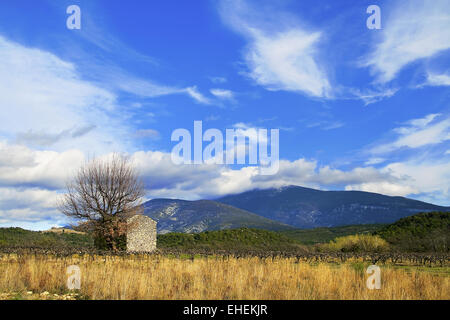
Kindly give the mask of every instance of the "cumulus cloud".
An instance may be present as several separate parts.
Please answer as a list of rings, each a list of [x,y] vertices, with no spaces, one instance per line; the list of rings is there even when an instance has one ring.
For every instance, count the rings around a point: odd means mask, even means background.
[[[355,190],[373,192],[396,196],[402,196],[415,195],[415,198],[434,203],[448,205],[450,200],[450,163],[439,159],[419,160],[421,159],[409,159],[402,162],[393,162],[378,170],[382,173],[386,173],[395,178],[394,181],[381,181],[375,182],[367,181],[357,184],[350,184],[345,187],[346,190]]]
[[[38,188],[20,188],[0,187],[0,226],[6,227],[13,226],[17,226],[26,227],[30,229],[46,229],[52,226],[64,223],[65,217],[55,209],[56,200],[58,195],[57,192]]]
[[[444,202],[448,203],[450,196],[449,190],[450,186],[449,182],[450,180],[450,163],[443,160],[426,160],[420,161],[413,159],[403,162],[398,162],[392,163],[386,166],[385,170],[388,171],[393,175],[399,177],[409,177],[415,184],[411,184],[418,192],[423,193],[434,194],[435,201]]]
[[[408,185],[403,185],[394,183],[386,182],[379,182],[375,183],[364,183],[353,185],[347,185],[345,188],[346,191],[361,191],[377,193],[388,195],[397,196],[405,196],[411,194],[418,193],[418,189]]]
[[[169,153],[147,151],[149,152],[137,152],[131,156],[147,183],[148,193],[151,197],[178,197],[190,199],[212,198],[232,193],[244,192],[256,188],[269,188],[290,185],[300,185],[320,188],[324,186],[359,184],[365,182],[397,182],[400,178],[392,176],[387,172],[381,172],[372,167],[358,168],[348,171],[344,171],[325,166],[320,167],[316,161],[301,159],[293,161],[281,160],[278,173],[273,175],[260,175],[257,166],[243,166],[239,168],[211,164],[195,165],[176,165],[171,162]]]
[[[171,195],[171,197],[186,197],[191,198],[208,197],[257,188],[297,184],[314,186],[357,183],[365,181],[384,181],[392,178],[386,173],[381,173],[373,168],[356,168],[350,171],[344,171],[331,168],[327,166],[319,167],[316,161],[309,161],[305,159],[299,159],[294,161],[280,160],[280,171],[276,175],[260,176],[257,166],[241,166],[237,168],[229,166],[211,164],[193,165],[175,165],[171,160],[171,154],[158,151],[139,151],[129,155],[145,180],[150,195]],[[14,154],[14,157],[4,157],[4,161],[0,162],[0,180],[3,187],[27,187],[31,186],[49,189],[59,189],[63,188],[67,179],[71,177],[86,159],[82,152],[75,150],[62,152],[46,151],[35,151],[22,146],[8,145],[3,142],[0,146],[1,154]],[[242,134],[256,140],[256,134],[249,128],[241,126]]]
[[[221,4],[221,14],[225,22],[247,39],[248,44],[245,50],[244,59],[248,69],[247,75],[260,85],[269,90],[282,90],[302,93],[314,97],[330,97],[331,89],[326,73],[321,67],[318,56],[318,46],[322,36],[321,32],[303,29],[298,22],[291,19],[288,24],[286,19],[282,20],[282,16],[280,12],[280,21],[270,24],[266,23],[278,14],[275,12],[265,13],[255,13],[256,9],[251,7],[243,1],[228,1]],[[258,15],[266,15],[263,17]]]
[[[442,203],[448,202],[450,174],[450,165],[443,160],[439,163],[431,161],[427,162],[414,161],[390,163],[379,169],[371,167],[361,167],[345,170],[319,165],[317,161],[303,158],[291,161],[280,159],[278,172],[273,175],[261,175],[258,166],[231,166],[211,164],[187,165],[177,165],[172,162],[170,153],[158,151],[138,151],[129,155],[145,182],[148,198],[157,198],[161,197],[189,199],[213,198],[232,193],[238,193],[257,188],[269,188],[296,185],[317,188],[344,188],[348,190],[359,190],[375,192],[391,195],[400,195],[421,194],[427,196],[424,200],[432,200]],[[64,184],[86,159],[82,152],[77,150],[61,152],[31,150],[21,146],[3,144],[1,145],[0,160],[0,224],[13,224],[21,221],[22,225],[39,222],[48,225],[68,222],[56,210],[54,205],[59,192],[63,191]],[[242,126],[242,130],[252,129]],[[101,157],[107,157],[112,154],[106,154]]]
[[[17,145],[10,145],[5,142],[0,141],[0,186],[12,186],[16,187],[29,186],[37,186],[50,189],[59,189],[64,187],[66,181],[78,168],[85,160],[85,156],[83,152],[79,150],[69,150],[61,152],[51,151],[43,151],[33,150],[23,146]]]
[[[365,60],[363,65],[371,68],[372,72],[377,75],[377,81],[383,83],[389,82],[397,76],[401,69],[413,62],[422,59],[429,58],[450,48],[450,13],[447,0],[436,0],[431,3],[427,1],[417,0],[411,1],[398,1],[396,7],[391,9],[392,14],[390,14],[383,24],[382,36],[381,41],[377,41],[374,51]]]

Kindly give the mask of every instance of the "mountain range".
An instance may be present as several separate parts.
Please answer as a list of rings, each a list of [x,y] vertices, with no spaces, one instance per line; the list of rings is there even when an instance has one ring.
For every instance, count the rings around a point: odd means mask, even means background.
[[[240,228],[244,227],[271,230],[287,230],[297,228],[331,227],[349,225],[391,223],[401,218],[421,212],[440,211],[450,211],[450,207],[444,207],[402,197],[394,197],[374,193],[358,191],[324,191],[296,186],[289,186],[281,188],[258,189],[213,200],[205,200],[191,201],[175,199],[155,199],[144,203],[144,214],[158,222],[158,233],[176,232],[195,233],[205,231]]]
[[[191,201],[175,199],[155,199],[144,203],[144,214],[148,216],[157,222],[158,233],[163,234],[171,232],[196,233],[206,231],[243,228],[241,227],[260,229],[275,231],[289,229],[293,229],[292,227],[282,223],[268,219],[256,214],[218,202],[209,200],[205,200]]]

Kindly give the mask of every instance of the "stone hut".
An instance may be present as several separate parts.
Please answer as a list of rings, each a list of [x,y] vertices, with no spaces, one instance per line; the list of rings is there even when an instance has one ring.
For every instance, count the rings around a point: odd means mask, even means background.
[[[156,248],[157,235],[156,222],[150,218],[146,216],[142,215],[135,215],[127,220],[127,252],[153,252]]]

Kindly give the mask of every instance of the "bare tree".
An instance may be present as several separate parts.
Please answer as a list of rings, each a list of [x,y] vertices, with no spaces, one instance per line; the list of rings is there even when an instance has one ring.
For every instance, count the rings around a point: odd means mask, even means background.
[[[114,250],[118,250],[119,243],[126,235],[126,219],[134,215],[142,213],[141,201],[145,193],[144,185],[128,158],[122,155],[114,154],[110,159],[94,159],[82,166],[75,178],[67,184],[67,192],[60,200],[58,206],[60,211],[67,216],[81,220],[80,226],[86,230],[93,232],[98,245]]]

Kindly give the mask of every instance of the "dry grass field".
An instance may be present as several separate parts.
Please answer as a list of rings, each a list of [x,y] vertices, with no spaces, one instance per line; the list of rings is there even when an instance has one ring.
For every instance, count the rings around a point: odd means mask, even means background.
[[[145,256],[95,256],[89,255],[65,257],[58,257],[46,255],[32,255],[18,256],[14,254],[6,254],[0,258],[0,299],[177,299],[379,299],[450,299],[450,276],[448,267],[403,268],[381,265],[381,290],[369,290],[366,286],[367,275],[365,271],[367,264],[356,260],[343,263],[315,263],[297,262],[295,258],[259,258],[205,257],[192,260],[155,255]],[[66,270],[69,265],[78,265],[81,271],[81,289],[75,294],[70,295],[66,285],[67,279]]]

